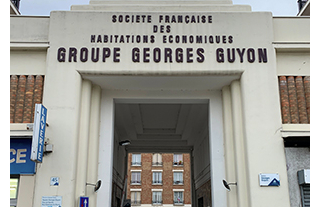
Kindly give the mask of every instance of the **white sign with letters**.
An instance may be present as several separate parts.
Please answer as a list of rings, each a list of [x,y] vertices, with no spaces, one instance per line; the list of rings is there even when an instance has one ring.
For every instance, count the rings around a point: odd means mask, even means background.
[[[259,178],[260,186],[280,186],[280,183],[279,174],[261,174],[263,173],[259,174]]]
[[[33,131],[31,155],[30,158],[33,161],[37,162],[42,163],[44,147],[45,131],[46,125],[47,109],[41,104],[35,104],[35,105],[34,126]]]
[[[42,196],[42,198],[41,207],[62,207],[62,196]]]

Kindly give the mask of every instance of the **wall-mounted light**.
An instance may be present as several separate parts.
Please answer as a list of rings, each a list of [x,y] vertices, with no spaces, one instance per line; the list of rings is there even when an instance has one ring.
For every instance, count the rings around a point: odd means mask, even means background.
[[[131,144],[130,140],[123,140],[125,141],[120,141],[119,144],[121,146],[130,145]]]
[[[98,180],[96,184],[86,183],[86,185],[89,185],[94,186],[94,192],[97,192],[101,186],[102,181],[100,180]]]
[[[236,185],[237,187],[237,182],[235,183],[227,183],[227,181],[225,180],[223,180],[223,184],[225,188],[229,191],[231,191],[231,190],[229,186],[230,185]]]

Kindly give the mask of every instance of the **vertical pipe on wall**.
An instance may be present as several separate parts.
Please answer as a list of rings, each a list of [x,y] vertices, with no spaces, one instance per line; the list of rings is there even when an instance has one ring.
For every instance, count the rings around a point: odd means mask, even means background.
[[[230,87],[231,91],[232,111],[233,128],[233,132],[235,151],[235,157],[237,180],[236,178],[237,184],[236,189],[237,187],[238,203],[238,207],[249,207],[248,190],[247,168],[246,159],[245,153],[246,153],[245,149],[245,145],[243,131],[242,103],[241,96],[241,89],[240,82],[237,80],[232,82]]]
[[[84,196],[86,193],[87,166],[88,156],[88,148],[89,132],[90,120],[91,90],[92,86],[91,82],[87,80],[83,80],[82,83],[81,99],[80,118],[79,136],[78,141],[77,165],[76,176],[75,191],[75,195],[76,203],[78,203],[80,196]]]
[[[98,163],[99,141],[100,119],[101,94],[101,89],[98,85],[93,85],[92,88],[91,102],[90,115],[90,125],[88,149],[87,175],[87,183],[96,183],[98,179],[98,171],[97,173],[98,167]],[[94,187],[89,185],[87,187],[87,196],[89,196],[89,198],[90,206],[95,207],[96,205],[96,194],[94,191]]]
[[[224,136],[224,140],[225,158],[226,178],[228,182],[235,182],[236,180],[236,175],[235,156],[233,131],[232,114],[232,108],[231,95],[230,86],[226,86],[222,88],[223,108],[223,116]],[[228,194],[227,192],[227,197],[228,207],[237,207],[237,190],[235,186]]]

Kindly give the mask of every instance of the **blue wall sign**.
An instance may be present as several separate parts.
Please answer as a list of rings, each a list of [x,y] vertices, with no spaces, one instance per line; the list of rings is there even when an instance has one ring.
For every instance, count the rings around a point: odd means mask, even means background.
[[[35,106],[33,134],[32,144],[31,159],[31,160],[42,163],[44,145],[45,133],[46,124],[47,110],[42,104],[36,104]]]
[[[89,207],[89,197],[80,197],[79,207]]]
[[[31,145],[32,139],[26,138],[12,138],[14,139],[10,139],[10,174],[34,174],[35,172],[35,166],[36,166],[34,162],[30,160],[31,149]]]

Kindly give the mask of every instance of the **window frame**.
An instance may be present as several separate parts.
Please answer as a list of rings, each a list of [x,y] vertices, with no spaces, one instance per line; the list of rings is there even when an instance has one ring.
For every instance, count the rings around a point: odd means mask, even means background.
[[[173,157],[173,166],[183,166],[183,154],[174,154]]]
[[[182,191],[177,191],[179,190],[175,191],[174,190],[173,203],[175,205],[184,205],[184,192]],[[181,198],[181,200],[180,201],[176,201],[176,195],[177,193],[182,195]]]
[[[154,153],[152,157],[152,166],[161,166],[163,165],[162,158],[162,154],[160,153]]]
[[[162,185],[163,183],[163,175],[162,171],[153,171],[152,174],[152,184],[155,185]]]
[[[135,153],[136,154],[132,154],[132,159],[131,166],[141,166],[142,165],[141,158],[141,154]],[[139,157],[139,159],[136,158]]]
[[[162,205],[163,203],[162,191],[157,190],[159,191],[154,190],[153,192],[152,190],[152,205]],[[159,194],[160,199],[156,198],[158,199],[153,198],[156,197],[159,195],[156,196],[154,195]]]
[[[131,174],[131,185],[141,185],[141,171],[132,171]],[[134,178],[133,180],[133,175],[136,175],[136,181]],[[139,173],[139,177],[138,175]]]
[[[131,205],[134,206],[140,206],[141,204],[141,191],[131,191]],[[134,198],[133,196],[134,193]]]
[[[183,171],[173,171],[173,184],[176,185],[182,185],[184,184],[183,180],[184,178],[184,177],[183,173],[184,175]],[[175,174],[181,174],[181,176],[179,175],[180,176],[175,176]],[[178,179],[175,178],[179,177],[178,178]]]

